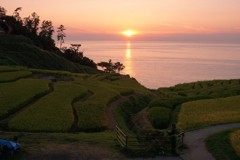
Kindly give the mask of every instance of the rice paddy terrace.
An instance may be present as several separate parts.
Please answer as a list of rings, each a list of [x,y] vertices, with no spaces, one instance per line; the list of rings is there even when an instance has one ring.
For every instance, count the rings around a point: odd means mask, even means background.
[[[31,70],[19,67],[5,67],[5,66],[0,69],[0,82],[1,103],[0,116],[3,121],[2,125],[6,127],[8,130],[15,131],[42,132],[60,132],[83,131],[94,131],[107,130],[109,123],[109,118],[106,112],[109,103],[124,96],[137,94],[148,95],[152,94],[148,90],[139,84],[133,79],[126,76],[114,75],[103,75],[73,74],[69,72],[64,72],[40,70]]]
[[[0,66],[0,120],[1,138],[9,138],[17,135],[24,147],[26,152],[33,154],[38,154],[39,150],[35,150],[36,146],[44,145],[48,146],[64,144],[64,145],[93,144],[100,147],[109,149],[115,152],[120,150],[116,146],[115,132],[113,129],[116,124],[127,134],[134,136],[136,141],[131,143],[138,143],[137,135],[144,133],[144,129],[148,133],[167,132],[172,123],[176,123],[178,127],[188,130],[201,128],[212,125],[240,121],[239,111],[240,105],[240,80],[223,80],[207,81],[184,84],[180,84],[169,88],[160,88],[154,91],[148,89],[141,85],[134,79],[127,76],[116,74],[105,74],[101,73],[97,74],[73,73],[65,71],[56,71],[33,69],[15,66]],[[239,132],[235,132],[231,136],[233,140],[239,137]],[[239,144],[232,142],[235,147]],[[30,141],[29,138],[35,141]]]

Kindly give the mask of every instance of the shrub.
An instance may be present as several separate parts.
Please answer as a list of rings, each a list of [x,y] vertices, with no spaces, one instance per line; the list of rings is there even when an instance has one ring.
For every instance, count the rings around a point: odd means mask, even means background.
[[[150,107],[148,114],[149,112],[148,116],[151,122],[154,127],[155,128],[160,129],[164,129],[169,127],[170,120],[170,116],[171,110],[167,108],[161,107],[152,107],[151,109]]]

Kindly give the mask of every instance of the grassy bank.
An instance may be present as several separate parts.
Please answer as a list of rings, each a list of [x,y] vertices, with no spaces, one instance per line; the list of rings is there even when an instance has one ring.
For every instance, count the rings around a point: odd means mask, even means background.
[[[217,160],[239,160],[240,157],[237,155],[230,142],[230,137],[231,133],[235,130],[229,130],[219,133],[215,134],[207,138],[206,143],[207,147],[209,151],[214,157]]]

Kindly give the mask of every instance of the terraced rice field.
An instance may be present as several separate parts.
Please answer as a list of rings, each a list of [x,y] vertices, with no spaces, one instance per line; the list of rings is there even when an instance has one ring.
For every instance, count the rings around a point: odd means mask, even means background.
[[[5,83],[0,83],[0,118],[4,118],[25,106],[26,105],[31,101],[32,101],[38,97],[48,92],[49,88],[48,84],[51,82],[47,80],[35,79],[22,79],[15,82]]]
[[[58,131],[62,132],[70,130],[74,120],[74,117],[71,103],[76,99],[84,95],[88,91],[84,87],[68,82],[59,82],[54,85],[54,91],[46,96],[37,101],[36,103],[29,107],[24,111],[18,114],[12,119],[10,120],[9,125],[10,129],[14,130],[23,131]]]
[[[109,122],[108,121],[107,113],[106,112],[108,103],[109,103],[115,99],[119,96],[119,92],[116,91],[103,86],[98,83],[102,83],[101,82],[93,81],[92,80],[88,81],[85,80],[82,85],[84,85],[92,94],[86,101],[82,102],[78,102],[74,105],[77,112],[78,118],[79,119],[78,124],[78,130],[85,131],[95,131],[99,130],[106,129],[107,126]]]
[[[13,81],[17,80],[21,78],[27,77],[32,75],[32,72],[28,71],[14,71],[10,72],[0,72],[0,83],[2,82],[6,82]]]
[[[240,96],[235,96],[233,97],[221,98],[205,100],[201,100],[185,103],[182,105],[181,110],[180,112],[177,126],[186,130],[190,130],[218,124],[236,122],[240,122]]]
[[[194,96],[202,97],[215,98],[220,97],[224,97],[231,96],[240,95],[240,80],[238,79],[233,79],[231,80],[220,80],[208,81],[192,82],[194,83],[179,84],[173,87],[167,88],[159,88],[158,91],[159,94],[164,96],[173,97],[196,97]]]

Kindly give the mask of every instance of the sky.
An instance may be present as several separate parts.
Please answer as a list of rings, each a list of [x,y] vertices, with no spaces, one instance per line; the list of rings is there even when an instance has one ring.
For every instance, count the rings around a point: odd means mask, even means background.
[[[67,38],[74,40],[80,39],[87,40],[123,40],[127,39],[140,40],[154,40],[199,41],[221,41],[240,42],[240,0],[0,0],[0,5],[6,9],[8,15],[11,15],[17,7],[22,7],[21,17],[25,17],[35,12],[39,15],[41,20],[50,20],[54,23],[55,28],[61,24],[65,25]],[[122,32],[128,30],[134,30],[137,34],[130,37],[122,36]]]

